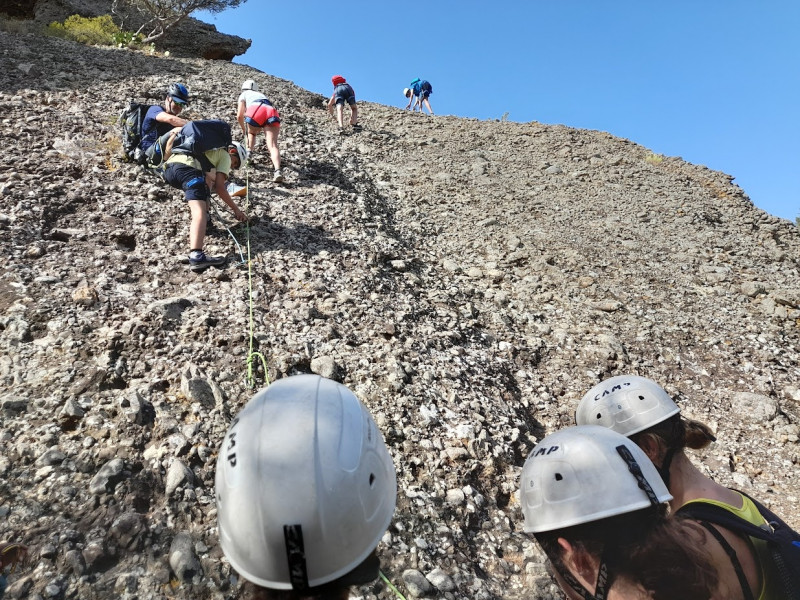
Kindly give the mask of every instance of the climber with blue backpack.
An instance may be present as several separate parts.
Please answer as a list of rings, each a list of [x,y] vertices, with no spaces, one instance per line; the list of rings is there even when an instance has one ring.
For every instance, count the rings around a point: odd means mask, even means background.
[[[432,116],[433,111],[428,97],[433,93],[432,85],[428,81],[417,78],[410,83],[408,87],[403,89],[403,95],[410,100],[405,108],[407,109],[411,108],[412,112],[418,109],[421,114],[423,111],[423,102]]]
[[[200,271],[209,266],[221,265],[227,260],[224,256],[207,256],[203,250],[203,246],[208,220],[209,203],[212,193],[216,193],[232,211],[239,222],[248,221],[247,215],[237,206],[227,188],[227,180],[231,170],[240,168],[247,160],[248,155],[243,145],[232,140],[230,126],[222,120],[189,121],[184,127],[173,129],[155,142],[162,148],[163,164],[158,167],[166,182],[175,188],[182,189],[191,213],[191,220],[189,236],[189,263],[192,271]]]

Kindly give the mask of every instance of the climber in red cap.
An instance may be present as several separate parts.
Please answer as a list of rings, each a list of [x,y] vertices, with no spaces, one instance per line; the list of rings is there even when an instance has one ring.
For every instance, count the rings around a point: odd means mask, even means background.
[[[361,127],[358,124],[358,115],[354,90],[341,75],[336,75],[332,77],[332,83],[334,87],[334,91],[327,105],[328,112],[332,112],[334,105],[336,108],[336,117],[338,122],[340,134],[344,132],[343,113],[343,108],[345,101],[349,104],[351,111],[350,123],[354,131],[360,131]]]

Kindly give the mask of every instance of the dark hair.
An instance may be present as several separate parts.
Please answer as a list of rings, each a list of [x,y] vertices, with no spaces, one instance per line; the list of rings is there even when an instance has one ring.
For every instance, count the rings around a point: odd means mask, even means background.
[[[333,588],[326,586],[301,592],[293,590],[280,590],[265,588],[247,581],[246,580],[242,588],[241,600],[346,600],[350,597],[351,586]]]
[[[719,584],[717,571],[706,555],[697,549],[705,538],[705,533],[696,523],[667,517],[665,504],[557,530],[533,534],[559,573],[569,573],[562,559],[562,549],[557,538],[564,538],[578,551],[583,551],[598,559],[604,558],[612,581],[623,579],[642,586],[653,600],[708,600]]]
[[[711,429],[701,422],[686,418],[677,414],[643,431],[630,436],[631,440],[640,445],[640,439],[645,436],[655,437],[664,447],[667,452],[674,452],[686,448],[701,449],[707,446],[716,439]]]

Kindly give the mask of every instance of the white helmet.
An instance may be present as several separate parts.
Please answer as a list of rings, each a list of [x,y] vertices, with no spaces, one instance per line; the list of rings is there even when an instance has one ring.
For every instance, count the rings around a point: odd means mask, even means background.
[[[408,98],[410,96],[411,90],[410,88],[404,88],[403,91],[403,95]]]
[[[239,143],[240,142],[233,141],[231,145],[235,148],[237,154],[240,160],[241,165],[243,165],[247,162],[248,158],[248,153],[243,144]]]
[[[650,379],[632,375],[614,376],[598,384],[585,394],[578,406],[575,415],[576,425],[598,425],[606,427],[626,436],[630,436],[653,426],[680,412],[680,410],[664,389]]]
[[[253,80],[251,79],[247,79],[249,80],[245,80],[242,84],[242,90],[247,90],[258,91],[258,87],[257,83]]]
[[[559,431],[541,440],[531,451],[522,470],[520,498],[524,519],[524,531],[536,533],[555,530],[631,512],[668,501],[672,498],[654,466],[643,451],[629,439],[606,428],[595,426],[574,426]]]
[[[215,481],[219,536],[224,555],[244,578],[260,586],[276,589],[301,589],[329,583],[354,570],[373,552],[388,526],[394,512],[397,488],[394,466],[383,439],[372,417],[347,387],[316,375],[298,375],[279,380],[256,394],[234,419],[220,447]]]

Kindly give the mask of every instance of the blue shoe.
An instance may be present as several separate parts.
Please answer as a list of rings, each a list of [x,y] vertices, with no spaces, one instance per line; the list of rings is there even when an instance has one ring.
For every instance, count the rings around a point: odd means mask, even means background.
[[[190,268],[194,271],[200,271],[210,266],[218,266],[223,264],[227,261],[226,257],[221,256],[217,257],[208,256],[202,251],[192,251],[189,256]]]

